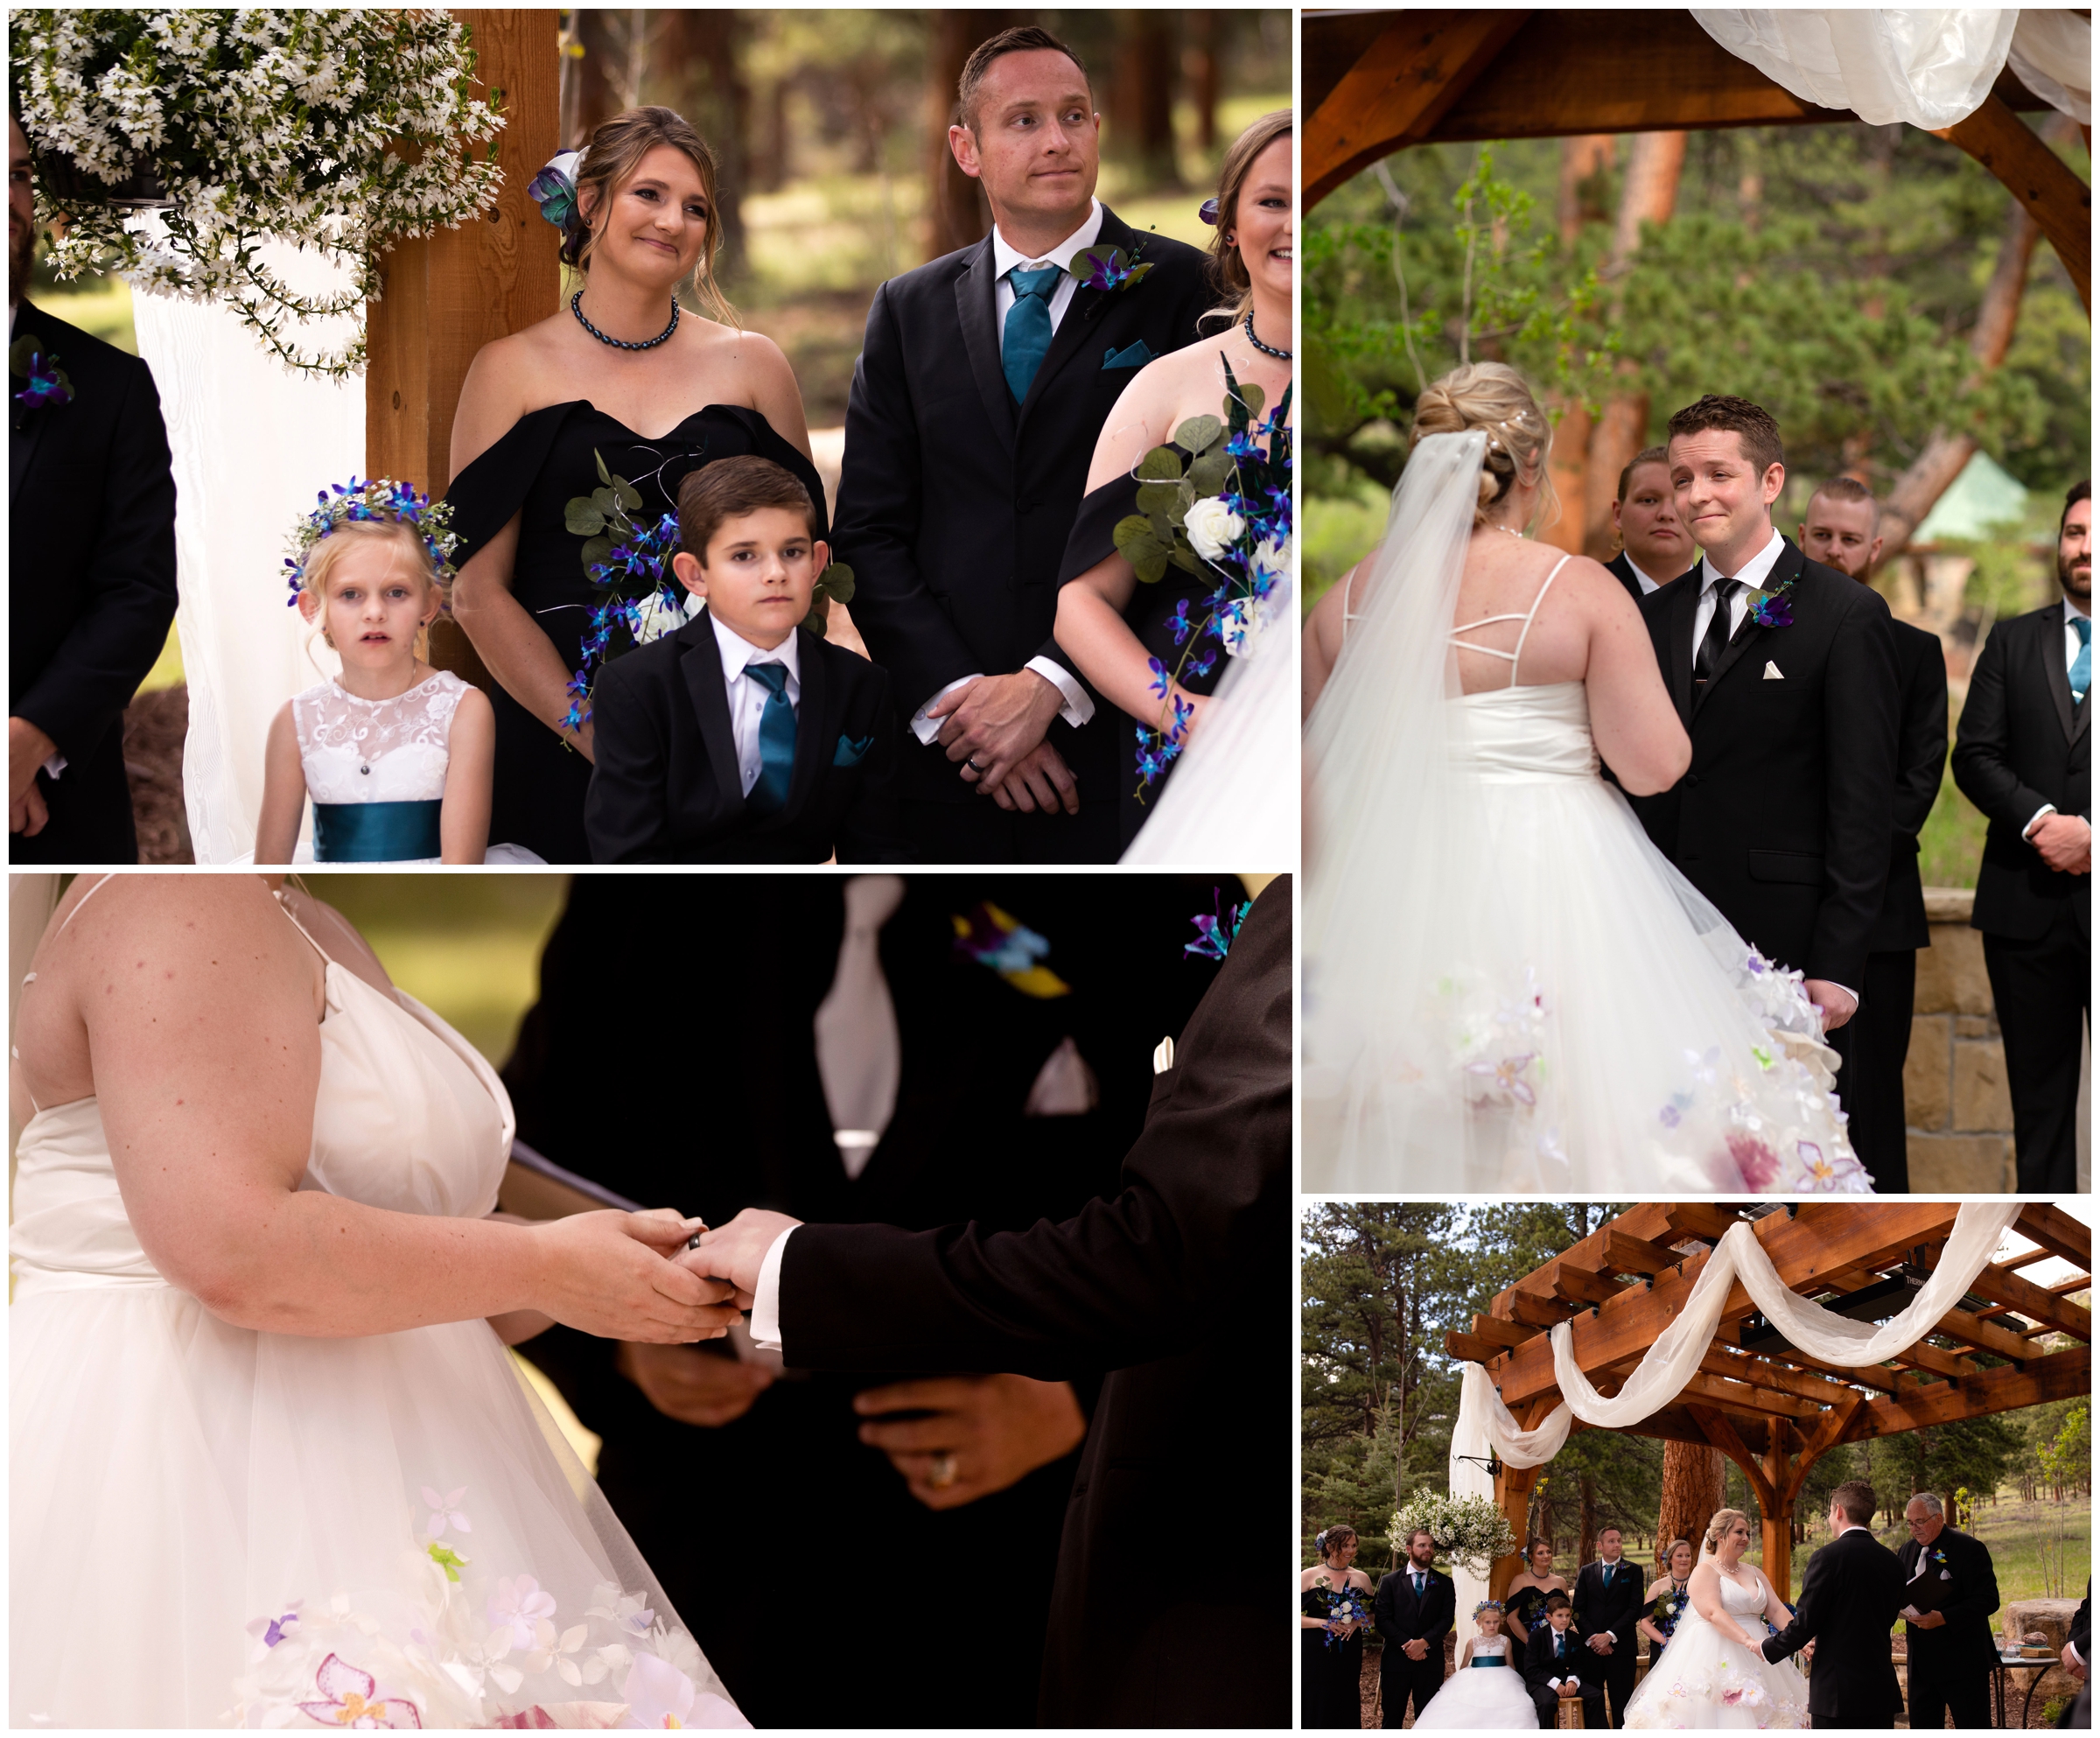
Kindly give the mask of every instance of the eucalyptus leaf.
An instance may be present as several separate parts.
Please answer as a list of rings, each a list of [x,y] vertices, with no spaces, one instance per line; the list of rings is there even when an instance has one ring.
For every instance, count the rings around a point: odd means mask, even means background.
[[[818,582],[820,590],[826,595],[842,604],[850,604],[855,595],[856,585],[854,571],[845,564],[834,562],[827,568]]]
[[[612,475],[600,452],[594,448],[594,457],[598,473],[602,482],[610,487],[612,480]]]
[[[1190,466],[1186,480],[1196,495],[1202,497],[1214,496],[1221,493],[1230,476],[1233,466],[1229,456],[1220,451],[1203,454]]]
[[[1202,453],[1216,443],[1224,433],[1224,425],[1216,417],[1200,416],[1185,420],[1174,431],[1175,443],[1192,454]]]
[[[612,537],[600,535],[591,538],[584,544],[581,555],[583,562],[587,570],[604,560],[610,553],[613,546]]]
[[[565,507],[564,525],[570,534],[589,537],[595,536],[604,529],[606,522],[602,512],[591,498],[580,497],[570,500]]]
[[[613,484],[619,501],[629,513],[640,513],[643,507],[643,500],[639,491],[623,479],[614,478]]]
[[[1164,578],[1169,560],[1168,555],[1163,550],[1132,564],[1136,578],[1141,582],[1150,585],[1158,583]]]
[[[1164,571],[1167,547],[1157,533],[1154,522],[1139,515],[1130,515],[1118,522],[1112,535],[1116,550],[1130,562],[1141,578],[1146,578],[1149,567],[1152,579],[1156,579]]]
[[[1250,382],[1245,382],[1239,385],[1238,391],[1250,418],[1259,418],[1266,402],[1265,393],[1259,385]]]
[[[1147,515],[1168,515],[1182,505],[1182,498],[1188,487],[1183,480],[1141,483],[1136,493],[1136,503],[1141,513]]]
[[[1163,445],[1151,449],[1140,461],[1134,474],[1141,481],[1175,480],[1181,477],[1183,469],[1181,458],[1170,448]]]
[[[1168,557],[1172,563],[1191,575],[1200,576],[1204,570],[1191,549],[1177,547],[1171,551]]]

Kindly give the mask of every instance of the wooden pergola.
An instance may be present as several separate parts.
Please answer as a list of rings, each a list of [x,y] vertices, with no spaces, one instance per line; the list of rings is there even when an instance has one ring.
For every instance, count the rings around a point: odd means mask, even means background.
[[[1306,203],[1310,207],[1365,167],[1408,146],[1424,144],[1856,121],[1854,114],[1809,106],[1712,39],[1686,11],[1535,11],[1521,10],[1309,13],[1301,19],[1301,78],[1307,116],[1301,143]],[[2090,309],[2090,190],[2017,116],[2048,108],[2007,70],[1978,112],[1937,134],[1978,158],[2036,219]]]
[[[1740,1281],[1732,1286],[1704,1360],[1677,1401],[1628,1429],[1639,1435],[1718,1447],[1742,1469],[1758,1499],[1766,1573],[1781,1589],[1789,1586],[1791,1530],[1796,1497],[1813,1463],[1839,1445],[2020,1408],[2090,1392],[2091,1311],[2068,1299],[2090,1287],[2090,1230],[2049,1203],[2026,1205],[2012,1229],[2038,1247],[2012,1262],[1989,1265],[1929,1334],[1883,1366],[1849,1370],[1799,1353],[1767,1324]],[[1520,1426],[1535,1429],[1562,1403],[1547,1330],[1570,1321],[1575,1362],[1601,1394],[1610,1397],[1680,1311],[1721,1236],[1746,1216],[1786,1287],[1829,1308],[1876,1321],[1897,1314],[1941,1258],[1960,1203],[1894,1200],[1746,1207],[1709,1202],[1647,1203],[1630,1210],[1498,1294],[1468,1331],[1446,1334],[1451,1356],[1483,1365]],[[1503,1468],[1495,1475],[1496,1497],[1522,1543],[1532,1488],[1545,1468]],[[2076,1276],[2044,1287],[2019,1272],[2052,1256],[2073,1264]],[[1494,1564],[1490,1587],[1499,1598],[1522,1565],[1515,1553]]]

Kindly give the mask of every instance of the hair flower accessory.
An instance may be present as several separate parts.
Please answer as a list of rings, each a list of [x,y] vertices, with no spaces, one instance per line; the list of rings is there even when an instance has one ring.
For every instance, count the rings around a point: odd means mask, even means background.
[[[557,153],[533,179],[527,187],[528,195],[538,207],[544,220],[565,231],[576,209],[577,195],[576,172],[582,158],[581,151],[569,151]]]
[[[346,522],[402,522],[414,527],[430,554],[440,584],[454,577],[449,557],[460,540],[450,529],[452,512],[449,501],[433,501],[407,483],[388,479],[361,480],[354,476],[347,482],[318,493],[316,508],[296,522],[288,538],[286,560],[290,606],[298,603],[307,561],[316,544]]]
[[[1199,218],[1208,226],[1214,227],[1220,222],[1220,206],[1217,199],[1214,197],[1205,200],[1199,208]]]
[[[67,375],[58,365],[57,356],[44,350],[41,339],[28,334],[12,343],[8,354],[10,377],[26,382],[24,389],[12,394],[16,401],[30,410],[71,403],[75,394]]]

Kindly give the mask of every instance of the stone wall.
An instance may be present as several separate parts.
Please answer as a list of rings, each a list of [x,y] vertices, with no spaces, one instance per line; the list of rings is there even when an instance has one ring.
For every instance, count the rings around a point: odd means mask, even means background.
[[[1919,952],[1911,1042],[1905,1069],[1910,1187],[1916,1193],[2011,1192],[2016,1181],[2012,1112],[1998,1027],[1984,963],[1980,933],[1968,927],[1974,894],[1968,889],[1928,888],[1925,894],[1932,945]]]

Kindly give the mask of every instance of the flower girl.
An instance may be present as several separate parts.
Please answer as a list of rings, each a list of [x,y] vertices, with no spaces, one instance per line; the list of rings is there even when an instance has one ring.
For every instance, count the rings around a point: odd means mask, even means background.
[[[1415,1720],[1415,1730],[1445,1729],[1502,1730],[1536,1728],[1539,1719],[1519,1673],[1512,1668],[1509,1638],[1503,1633],[1503,1606],[1492,1599],[1475,1607],[1476,1635],[1462,1648],[1453,1673]]]
[[[419,655],[425,631],[441,610],[451,547],[447,507],[390,480],[353,480],[326,494],[295,529],[288,566],[293,602],[341,660],[341,675],[307,689],[285,704],[270,725],[255,861],[276,865],[292,863],[303,806],[310,795],[314,804],[314,858],[318,861],[470,863],[540,860],[514,845],[488,846],[494,720],[487,698],[454,674],[434,669]]]

